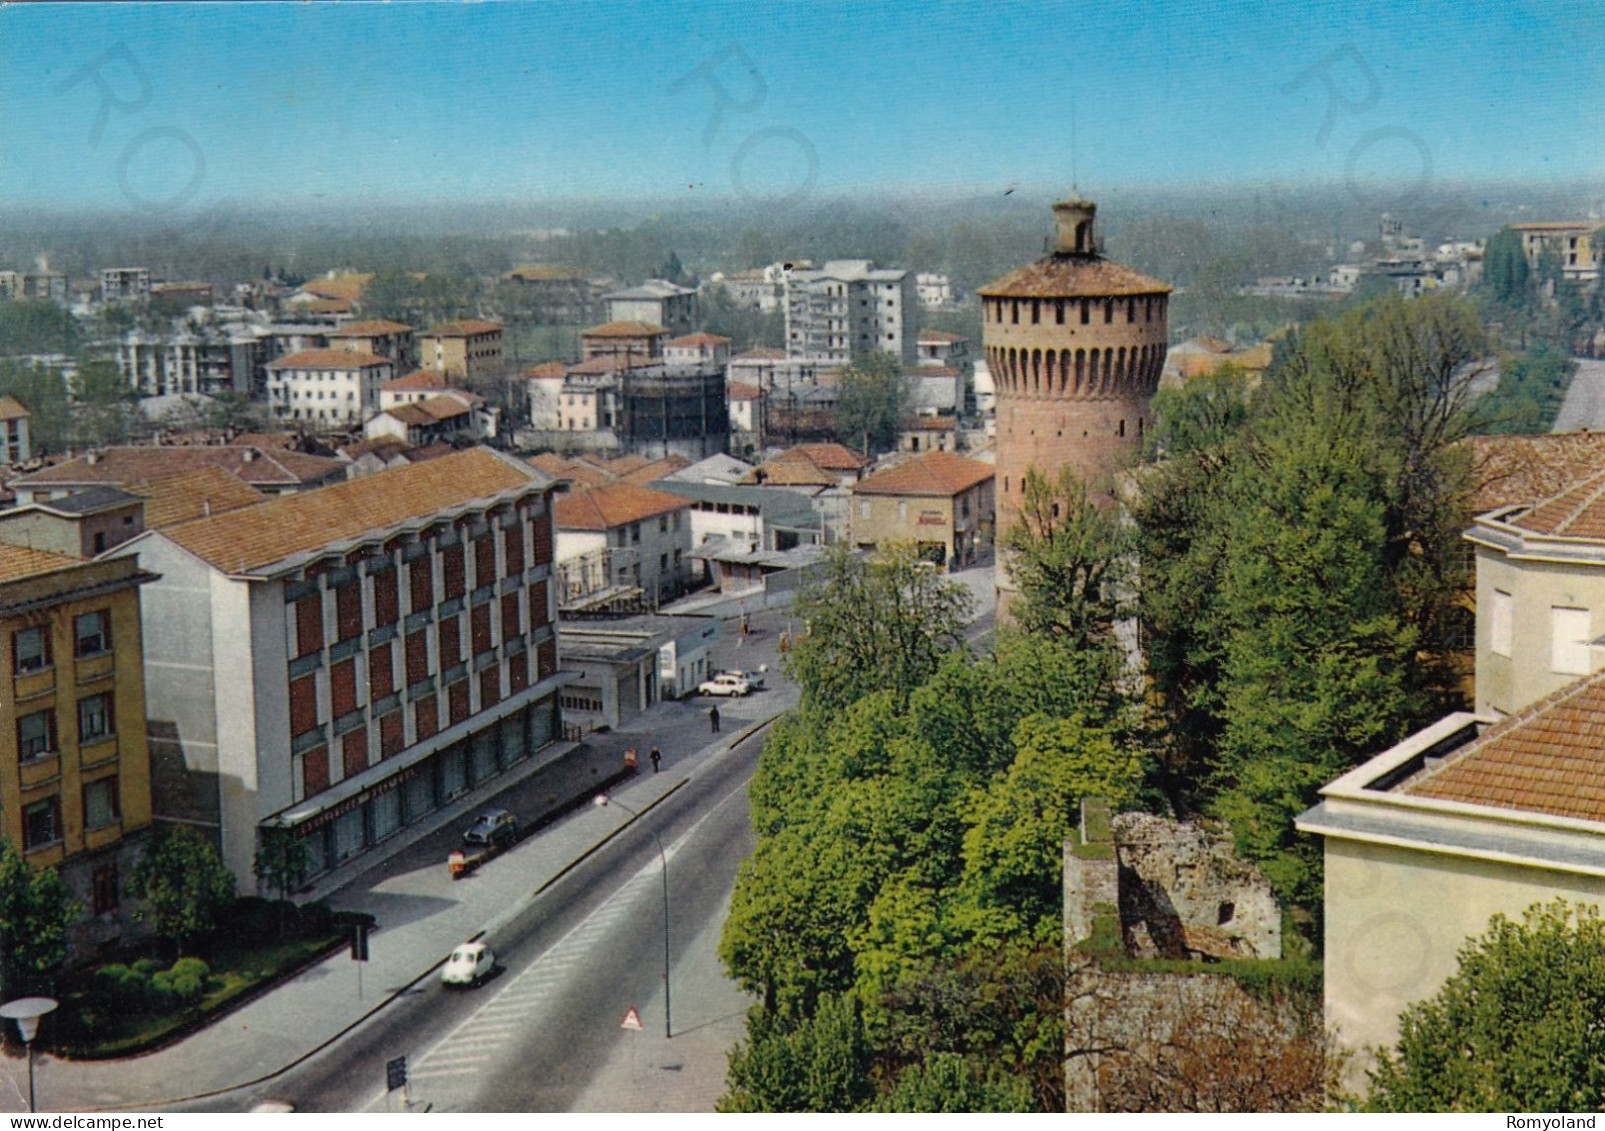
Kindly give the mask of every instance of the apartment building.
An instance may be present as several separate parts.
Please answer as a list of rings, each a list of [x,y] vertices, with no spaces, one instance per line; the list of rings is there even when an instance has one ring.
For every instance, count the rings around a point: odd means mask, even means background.
[[[10,396],[0,396],[0,460],[11,465],[27,462],[32,459],[31,426],[31,413],[22,403]]]
[[[147,302],[152,295],[152,281],[150,269],[145,268],[105,268],[100,271],[100,289],[102,302],[109,305]]]
[[[265,829],[288,830],[303,840],[310,854],[308,878],[324,876],[549,743],[559,732],[556,693],[559,684],[552,584],[552,478],[517,460],[480,447],[145,534],[112,552],[138,558],[163,579],[147,589],[144,617],[151,743],[174,785],[159,798],[160,815],[214,829],[242,891],[256,890],[252,863]]]
[[[124,887],[152,821],[151,764],[147,747],[139,588],[155,580],[135,559],[101,561],[0,543],[0,638],[9,649],[10,677],[0,684],[0,709],[8,723],[0,729],[0,834],[16,846],[30,866],[56,866],[84,913],[69,935],[75,949],[90,950],[132,928],[134,909],[124,898]]]
[[[468,381],[500,373],[504,363],[503,328],[499,323],[479,320],[464,320],[436,326],[418,336],[418,365],[433,369],[459,381]]]
[[[393,361],[380,356],[333,348],[301,351],[268,364],[268,407],[275,419],[284,422],[306,422],[320,429],[356,428],[378,408],[378,388],[394,376]]]
[[[922,557],[942,566],[957,568],[973,563],[986,542],[990,540],[995,524],[994,467],[948,451],[936,450],[866,477],[852,488],[853,504],[849,511],[852,544],[864,548],[902,542],[914,543]]]
[[[660,279],[652,279],[638,286],[603,294],[610,321],[632,321],[656,324],[677,335],[689,334],[695,326],[697,311],[697,291]]]
[[[560,598],[563,609],[576,611],[622,607],[654,606],[679,594],[692,579],[687,558],[691,548],[690,501],[676,495],[627,483],[617,483],[565,494],[556,500],[557,554],[561,583]]]
[[[385,358],[392,362],[394,372],[400,374],[408,373],[417,367],[417,350],[412,326],[388,320],[368,320],[348,324],[326,334],[329,348],[349,350],[354,353],[368,354]]]
[[[793,270],[785,275],[785,326],[787,355],[842,365],[861,361],[876,353],[890,353],[908,367],[916,363],[918,307],[915,278],[910,271],[875,268],[871,260],[833,260],[814,270]]]

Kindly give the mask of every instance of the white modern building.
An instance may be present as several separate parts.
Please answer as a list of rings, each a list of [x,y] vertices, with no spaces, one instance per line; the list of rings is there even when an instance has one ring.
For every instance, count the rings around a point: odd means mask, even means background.
[[[697,291],[660,279],[651,279],[638,286],[603,294],[603,300],[607,305],[609,322],[640,322],[658,325],[674,335],[690,334],[695,327],[697,311]]]
[[[918,305],[914,273],[903,270],[877,269],[871,260],[831,260],[816,270],[793,270],[785,275],[786,352],[790,355],[841,365],[864,359],[875,353],[890,353],[910,367],[916,363]]]
[[[168,784],[156,812],[217,833],[225,862],[244,891],[256,891],[253,862],[264,836],[281,829],[301,839],[310,856],[307,878],[325,875],[547,744],[559,732],[556,695],[559,683],[552,585],[552,478],[513,458],[480,447],[139,535],[113,550],[161,576],[143,597],[142,618],[151,758]]]
[[[268,407],[274,418],[282,422],[307,422],[319,428],[335,429],[356,427],[378,409],[378,388],[393,379],[393,363],[387,358],[339,349],[315,349],[292,354],[268,364]]]

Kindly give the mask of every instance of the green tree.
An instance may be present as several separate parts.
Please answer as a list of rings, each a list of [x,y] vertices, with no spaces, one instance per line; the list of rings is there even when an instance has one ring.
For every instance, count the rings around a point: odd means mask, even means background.
[[[1011,615],[1027,633],[1060,634],[1076,647],[1112,644],[1123,591],[1129,588],[1123,573],[1128,564],[1129,536],[1118,515],[1090,500],[1085,486],[1073,468],[1065,466],[1053,482],[1034,468],[1028,470],[1023,483],[1019,522],[1003,534],[1009,571],[1019,590],[1019,599],[1010,609]]]
[[[1408,1006],[1399,1019],[1399,1041],[1392,1051],[1381,1051],[1372,1077],[1371,1110],[1390,1112],[1596,1111],[1605,1106],[1605,1030],[1598,1021],[1605,1012],[1605,924],[1595,907],[1560,902],[1528,908],[1519,923],[1497,915],[1485,933],[1461,947],[1457,969],[1434,996]]]
[[[180,956],[189,945],[215,928],[219,918],[235,900],[235,881],[209,840],[189,827],[173,827],[158,835],[135,865],[128,886],[129,895],[148,904],[156,935],[172,943]]]
[[[715,1106],[719,1112],[852,1112],[874,1094],[866,1073],[866,1052],[857,1003],[850,995],[833,995],[822,999],[814,1016],[782,1023],[771,1019],[760,1006],[749,1012],[746,1041],[732,1052],[728,1065],[727,1092]]]
[[[311,860],[311,850],[305,839],[288,829],[271,827],[265,830],[253,862],[253,869],[260,883],[278,892],[280,905],[279,930],[281,936],[286,933],[289,892],[303,880]]]
[[[68,955],[68,931],[82,909],[72,898],[55,868],[31,868],[9,840],[0,841],[0,961],[0,982],[8,999],[47,990],[55,973],[62,967]]]
[[[1106,797],[1117,807],[1131,803],[1144,779],[1141,755],[1134,748],[1121,746],[1106,732],[1087,725],[1083,719],[1030,715],[1019,721],[1012,739],[1016,754],[1006,773],[993,779],[986,790],[975,795],[965,816],[964,869],[960,884],[966,907],[963,926],[984,940],[999,942],[1015,937],[1044,941],[1058,933],[1062,891],[1062,849],[1080,800],[1090,796]]]
[[[840,401],[835,414],[834,431],[843,442],[857,447],[867,456],[878,455],[896,447],[898,432],[911,409],[912,395],[910,380],[904,372],[901,360],[893,354],[881,352],[873,354],[842,371],[840,382]]]
[[[901,1072],[892,1087],[869,1110],[880,1112],[954,1113],[1031,1112],[1035,1110],[1029,1081],[1002,1074],[982,1058],[969,1058],[954,1053],[936,1052]]]
[[[866,559],[839,545],[826,555],[820,573],[799,592],[794,611],[808,628],[787,653],[786,670],[813,704],[827,710],[840,709],[871,691],[892,690],[899,705],[937,669],[944,654],[965,648],[962,632],[974,604],[966,588],[923,566],[911,545],[891,546]]]
[[[1492,300],[1501,306],[1513,310],[1526,306],[1530,301],[1529,268],[1520,233],[1509,227],[1504,227],[1488,240],[1484,251],[1482,285]]]

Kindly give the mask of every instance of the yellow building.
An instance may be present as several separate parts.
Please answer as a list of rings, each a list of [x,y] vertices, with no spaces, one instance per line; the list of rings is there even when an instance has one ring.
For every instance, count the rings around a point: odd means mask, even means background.
[[[499,373],[504,365],[503,328],[499,323],[476,320],[465,320],[436,326],[417,337],[417,360],[421,367],[435,370],[455,379],[467,381]]]
[[[954,569],[972,563],[991,534],[995,520],[994,467],[948,451],[933,451],[865,478],[853,486],[850,525],[852,544],[865,548],[900,542],[913,542],[923,558]]]
[[[1599,268],[1592,245],[1593,233],[1600,227],[1599,223],[1584,221],[1561,221],[1557,222],[1532,222],[1510,225],[1520,235],[1524,253],[1532,266],[1536,268],[1545,252],[1553,250],[1559,258],[1564,278],[1570,281],[1585,282],[1599,278]]]
[[[128,924],[123,889],[152,818],[151,767],[147,748],[139,586],[154,579],[134,558],[98,561],[0,543],[0,638],[7,647],[11,676],[0,689],[0,711],[11,724],[0,728],[0,834],[20,849],[31,866],[56,866],[84,911],[71,940],[80,951],[117,938]]]

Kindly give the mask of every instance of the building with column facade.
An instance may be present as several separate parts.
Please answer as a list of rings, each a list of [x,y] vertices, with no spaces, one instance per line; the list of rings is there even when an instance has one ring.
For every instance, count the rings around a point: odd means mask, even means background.
[[[1139,453],[1166,353],[1169,285],[1102,257],[1094,234],[1095,203],[1073,198],[1055,204],[1056,234],[1052,253],[978,289],[982,301],[984,357],[996,387],[997,531],[1000,542],[1019,517],[1025,473],[1031,467],[1052,478],[1069,465],[1086,481],[1091,497],[1112,501],[1113,476]],[[1003,554],[997,560],[1000,603],[1005,604],[1011,587]]]
[[[152,771],[162,780],[157,816],[212,829],[242,892],[257,889],[252,864],[265,829],[291,829],[310,849],[309,879],[326,876],[376,844],[529,756],[560,733],[556,692],[560,682],[554,628],[552,478],[520,461],[480,447],[148,533],[114,550],[162,574],[143,607]]]

